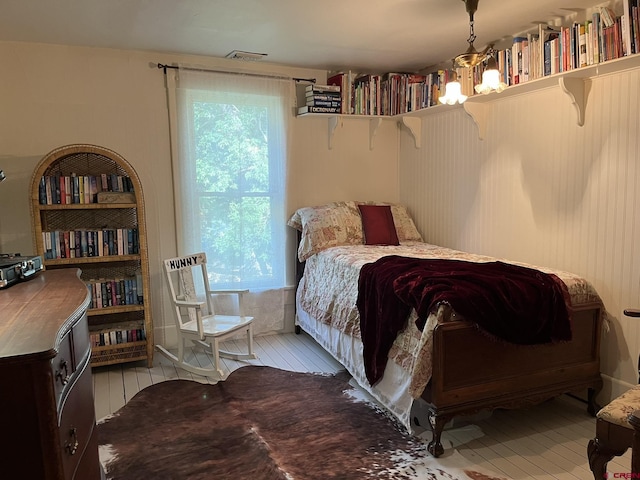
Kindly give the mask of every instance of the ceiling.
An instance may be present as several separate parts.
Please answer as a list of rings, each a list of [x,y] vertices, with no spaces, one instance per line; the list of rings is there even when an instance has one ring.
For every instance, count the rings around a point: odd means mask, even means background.
[[[456,55],[466,50],[469,33],[469,18],[462,0],[0,0],[0,41],[16,41],[141,50],[222,57],[235,50],[269,54],[261,62],[330,70],[350,69],[380,73],[391,71],[413,72],[437,64],[447,63]],[[480,0],[475,17],[476,48],[480,50],[487,44],[533,27],[536,22],[544,22],[602,2],[597,0]]]

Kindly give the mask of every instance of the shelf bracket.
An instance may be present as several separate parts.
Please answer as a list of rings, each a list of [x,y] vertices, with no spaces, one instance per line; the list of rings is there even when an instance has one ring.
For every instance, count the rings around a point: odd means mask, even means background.
[[[481,103],[475,103],[466,101],[468,102],[463,103],[463,107],[466,112],[473,120],[476,124],[478,131],[479,139],[484,140],[486,132],[487,116],[487,111],[488,107],[487,104]]]
[[[336,115],[337,116],[330,116],[328,119],[328,148],[332,150],[333,142],[333,138],[339,122],[342,127],[342,122],[341,117]]]
[[[378,118],[371,118],[369,121],[369,149],[373,151],[374,145],[374,138],[376,134],[378,129],[382,123],[382,118],[376,117]]]
[[[577,122],[578,126],[584,126],[585,114],[588,92],[586,82],[589,80],[578,77],[569,77],[565,76],[559,78],[559,83],[562,89],[569,97],[576,109],[578,117]]]
[[[410,131],[414,139],[415,144],[415,148],[420,149],[421,147],[421,126],[422,122],[420,117],[416,117],[402,116],[402,122]]]

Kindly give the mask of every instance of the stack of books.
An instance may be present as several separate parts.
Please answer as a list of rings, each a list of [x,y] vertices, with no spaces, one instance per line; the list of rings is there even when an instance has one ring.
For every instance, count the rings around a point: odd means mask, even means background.
[[[298,114],[313,113],[327,113],[338,114],[342,112],[341,90],[341,86],[331,85],[322,85],[312,84],[305,87],[305,105],[298,108]]]

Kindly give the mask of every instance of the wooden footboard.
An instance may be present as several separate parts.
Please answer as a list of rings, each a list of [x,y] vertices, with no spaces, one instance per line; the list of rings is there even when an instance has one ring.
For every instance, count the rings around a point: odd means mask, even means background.
[[[434,436],[429,448],[430,452],[437,457],[443,452],[440,437],[444,425],[456,415],[471,413],[484,409],[515,408],[530,404],[535,404],[563,393],[589,391],[589,412],[594,415],[597,408],[594,403],[595,394],[602,386],[599,359],[601,324],[601,304],[591,304],[574,309],[572,320],[573,339],[569,342],[547,345],[523,346],[497,342],[488,338],[477,330],[470,321],[452,321],[439,324],[434,331],[432,378],[422,397],[429,405],[429,419]]]

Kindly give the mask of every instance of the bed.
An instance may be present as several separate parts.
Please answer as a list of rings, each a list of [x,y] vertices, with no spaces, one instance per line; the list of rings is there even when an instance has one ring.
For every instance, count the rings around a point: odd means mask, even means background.
[[[599,361],[600,338],[603,306],[597,293],[587,280],[570,273],[458,251],[425,243],[403,205],[348,201],[298,209],[287,223],[298,231],[298,284],[296,294],[296,331],[304,330],[344,366],[358,383],[390,412],[410,431],[414,431],[416,406],[426,409],[426,418],[433,435],[427,449],[436,457],[445,452],[440,439],[445,425],[454,417],[497,408],[516,408],[541,402],[564,393],[586,393],[588,411],[592,416],[598,411],[595,396],[602,386]],[[397,310],[406,318],[393,333],[383,330],[387,345],[379,351],[370,345],[371,320],[359,284],[365,289],[365,273],[374,265],[392,260],[431,265],[441,262],[447,265],[487,268],[491,265],[533,273],[562,293],[569,329],[547,339],[543,336],[531,342],[512,343],[491,331],[457,300],[434,300],[427,308],[415,306]],[[555,297],[555,310],[536,310],[536,305],[525,306],[522,314],[506,323],[518,325],[530,313],[543,317],[555,315],[560,301]],[[558,321],[554,316],[553,322],[541,317],[540,331],[551,332]],[[496,308],[509,307],[521,301],[509,300]],[[501,270],[498,277],[509,283],[512,278]],[[374,376],[376,356],[383,367]],[[534,304],[552,303],[540,296]],[[398,305],[385,299],[379,306]],[[398,292],[401,278],[392,282]],[[454,306],[466,313],[462,316]]]

